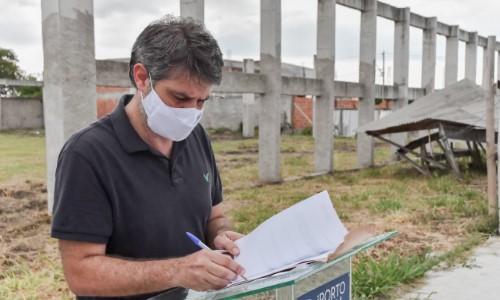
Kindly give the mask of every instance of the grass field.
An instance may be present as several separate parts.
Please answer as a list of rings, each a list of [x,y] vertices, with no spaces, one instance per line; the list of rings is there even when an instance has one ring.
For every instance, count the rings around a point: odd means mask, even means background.
[[[327,190],[342,221],[349,228],[359,225],[375,224],[379,231],[400,230],[397,236],[355,257],[353,264],[353,287],[354,299],[393,299],[415,284],[430,268],[441,268],[458,263],[467,264],[467,252],[493,231],[487,217],[486,178],[484,173],[468,170],[466,161],[460,162],[464,172],[464,181],[457,181],[452,173],[437,172],[430,178],[426,178],[406,164],[395,164],[353,171],[356,166],[355,139],[335,139],[334,174],[270,185],[258,185],[258,139],[241,139],[236,133],[218,133],[212,135],[214,150],[223,181],[225,198],[223,205],[236,230],[246,234],[267,218],[293,204],[323,190]],[[42,133],[28,132],[2,132],[0,139],[0,299],[69,299],[73,297],[67,289],[60,266],[56,241],[49,238],[50,219],[46,207],[45,164],[45,141]],[[310,136],[284,134],[281,138],[281,165],[283,179],[312,174],[314,142]],[[377,143],[375,157],[377,166],[390,162],[390,148]]]

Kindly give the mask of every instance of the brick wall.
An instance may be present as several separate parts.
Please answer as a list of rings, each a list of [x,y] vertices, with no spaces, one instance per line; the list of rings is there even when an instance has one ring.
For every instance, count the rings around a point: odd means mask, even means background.
[[[97,104],[97,117],[100,118],[110,113],[116,106],[118,102],[120,97],[124,94],[129,93],[129,88],[119,87],[101,86],[97,86],[96,89],[98,95]]]
[[[313,118],[313,107],[312,98],[302,97],[298,96],[293,99],[292,110],[292,128],[297,129],[303,129],[307,127],[312,126],[311,122]]]
[[[293,99],[292,112],[292,128],[297,129],[303,129],[307,127],[312,125],[311,121],[313,120],[313,102],[312,98],[302,97],[298,96]],[[335,99],[335,109],[347,109],[358,110],[358,99]],[[384,100],[376,105],[376,110],[387,109],[392,109],[392,101]]]

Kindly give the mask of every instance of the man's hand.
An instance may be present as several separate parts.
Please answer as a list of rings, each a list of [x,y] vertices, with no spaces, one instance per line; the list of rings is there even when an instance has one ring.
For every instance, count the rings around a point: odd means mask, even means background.
[[[232,231],[223,231],[216,236],[213,241],[214,245],[217,249],[222,249],[228,251],[231,255],[236,256],[239,254],[239,249],[235,243],[235,241],[239,239],[245,235]]]
[[[178,275],[178,285],[184,287],[199,291],[208,290],[214,290],[226,287],[230,282],[236,279],[237,275],[243,274],[244,269],[228,256],[215,251],[207,250],[202,250],[193,254],[179,259],[179,264],[177,265]]]

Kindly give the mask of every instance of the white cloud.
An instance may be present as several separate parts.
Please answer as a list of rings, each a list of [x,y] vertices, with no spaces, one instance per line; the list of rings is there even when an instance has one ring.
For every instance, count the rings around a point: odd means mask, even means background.
[[[155,0],[147,1],[125,0],[94,0],[96,58],[128,57],[133,42],[138,34],[149,22],[166,14],[179,15],[179,0]],[[258,59],[260,50],[260,0],[205,0],[205,15],[207,27],[218,40],[225,57],[230,53],[232,59],[251,58]],[[41,31],[41,5],[39,0],[0,0],[0,29],[0,47],[13,49],[19,57],[21,67],[29,73],[41,73],[43,68],[43,53]],[[438,21],[451,25],[459,24],[462,29],[469,31],[477,31],[481,36],[495,35],[500,42],[500,28],[497,15],[500,10],[500,1],[492,0],[388,0],[383,2],[399,7],[411,7],[412,12],[428,17],[437,15]],[[316,1],[292,0],[282,0],[282,57],[284,61],[312,66],[313,57],[316,45],[316,21],[317,5]],[[336,46],[336,56],[338,60],[356,61],[359,54],[359,12],[337,5]],[[393,32],[379,30],[378,52],[382,51],[393,52],[392,38]],[[420,55],[421,41],[411,42],[411,54]],[[444,50],[439,48],[438,60],[444,55]],[[380,25],[379,29],[390,26]]]

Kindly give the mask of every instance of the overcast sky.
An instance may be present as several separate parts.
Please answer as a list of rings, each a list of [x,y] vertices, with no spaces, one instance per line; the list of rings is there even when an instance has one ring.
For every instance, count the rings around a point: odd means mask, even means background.
[[[179,0],[151,0],[147,1],[127,0],[94,0],[96,59],[128,57],[134,40],[140,32],[149,22],[166,14],[180,15]],[[251,58],[259,60],[259,20],[260,0],[205,0],[205,21],[208,28],[218,40],[225,58],[234,59]],[[41,32],[41,7],[40,0],[0,0],[0,47],[11,49],[17,54],[22,69],[31,74],[41,74],[43,70],[43,52]],[[466,31],[477,31],[481,36],[495,35],[500,41],[499,0],[387,0],[381,1],[397,7],[410,7],[413,12],[427,17],[436,16],[439,21],[449,25],[458,25]],[[282,61],[312,67],[316,44],[316,20],[317,0],[282,0]],[[337,5],[336,50],[336,75],[338,80],[357,81],[357,66],[359,54],[359,12]],[[378,17],[377,66],[381,75],[382,61],[382,52],[385,52],[387,82],[391,82],[393,43],[393,23]],[[420,82],[420,64],[422,37],[421,30],[412,28],[410,48],[410,85],[418,86]],[[437,75],[443,67],[439,61],[444,60],[445,46],[445,38],[438,36],[437,56],[438,62]],[[463,76],[465,48],[464,43],[460,43],[459,52],[459,78]],[[478,51],[478,61],[482,63],[482,51]]]

